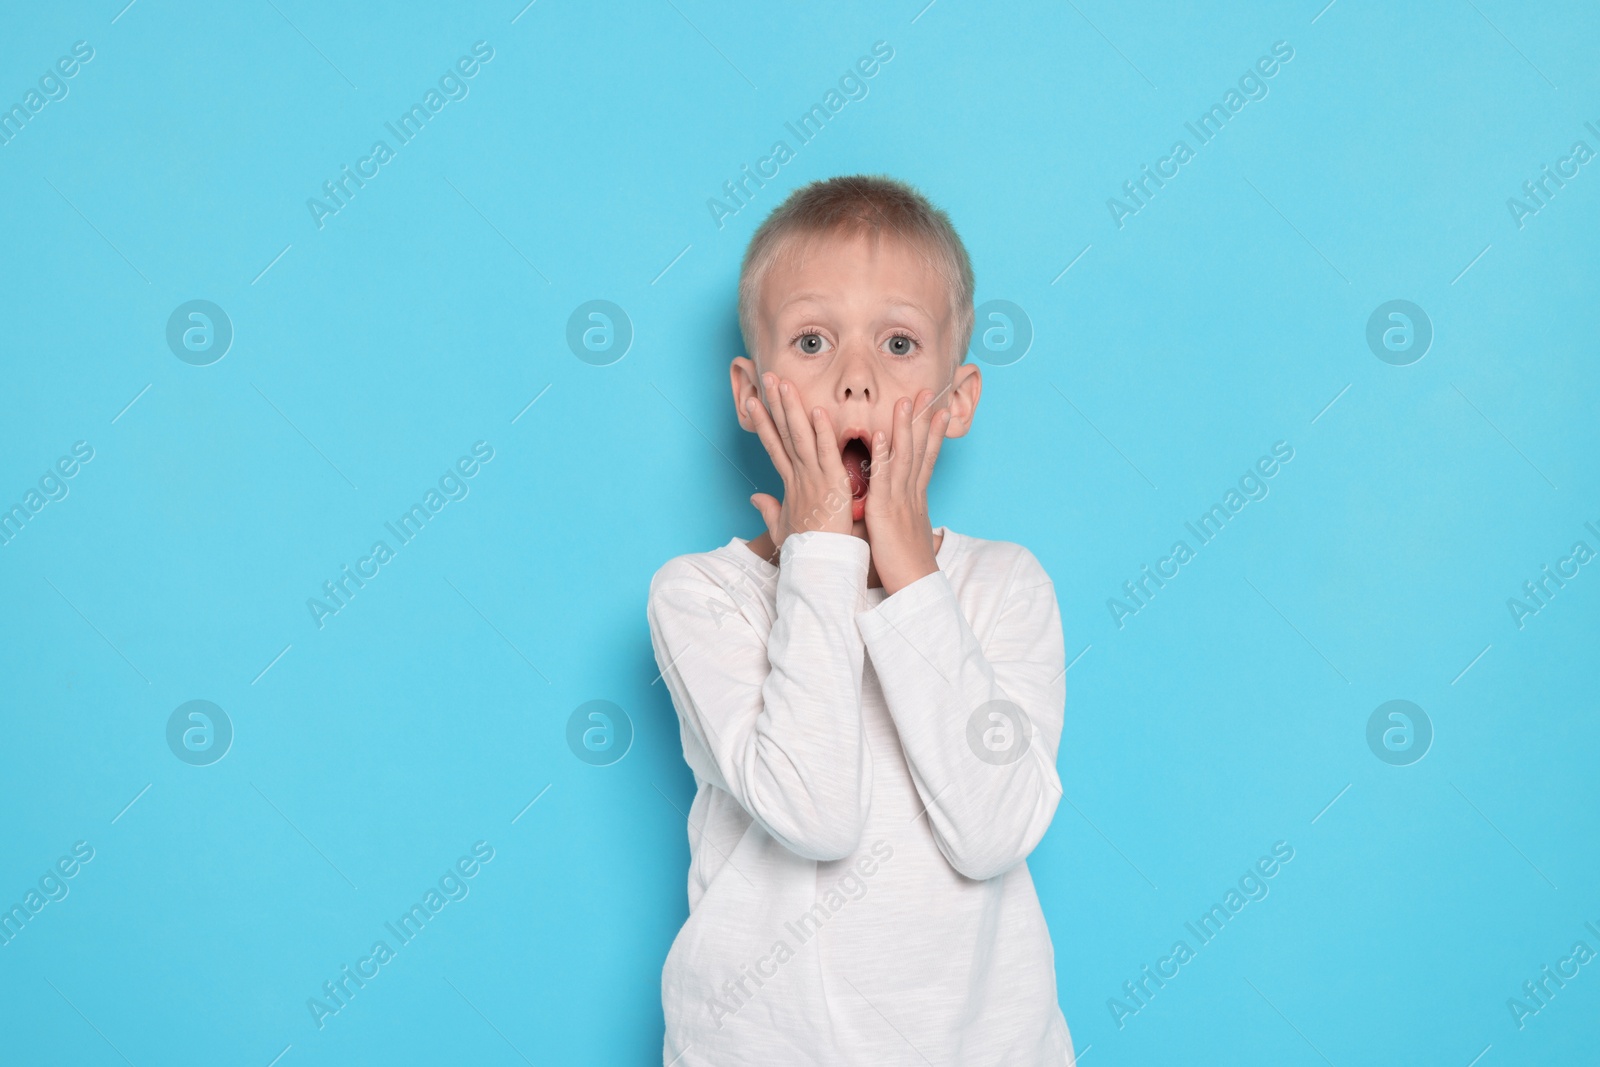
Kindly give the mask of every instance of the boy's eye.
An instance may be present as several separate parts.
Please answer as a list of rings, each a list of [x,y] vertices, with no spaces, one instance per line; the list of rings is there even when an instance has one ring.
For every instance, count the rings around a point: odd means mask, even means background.
[[[805,333],[795,339],[803,353],[813,355],[821,353],[824,349],[826,342],[818,333]]]
[[[898,356],[909,355],[916,343],[910,336],[898,334],[891,337],[886,343],[891,354]]]

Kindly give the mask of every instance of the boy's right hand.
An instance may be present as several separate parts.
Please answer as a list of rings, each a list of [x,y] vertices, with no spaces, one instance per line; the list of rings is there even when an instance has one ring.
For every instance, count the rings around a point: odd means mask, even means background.
[[[818,530],[848,534],[852,532],[850,481],[837,446],[836,433],[825,410],[817,405],[808,416],[795,386],[767,371],[762,376],[765,396],[777,395],[780,403],[770,408],[757,397],[746,398],[746,409],[785,486],[782,504],[769,494],[757,493],[749,498],[760,513],[776,549],[789,534]]]

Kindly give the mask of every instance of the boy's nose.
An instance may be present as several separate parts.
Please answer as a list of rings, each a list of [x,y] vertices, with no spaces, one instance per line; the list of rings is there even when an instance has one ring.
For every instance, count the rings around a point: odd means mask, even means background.
[[[858,400],[870,402],[873,398],[872,363],[869,342],[852,341],[843,345],[840,359],[837,364],[839,373],[838,388],[841,400]]]

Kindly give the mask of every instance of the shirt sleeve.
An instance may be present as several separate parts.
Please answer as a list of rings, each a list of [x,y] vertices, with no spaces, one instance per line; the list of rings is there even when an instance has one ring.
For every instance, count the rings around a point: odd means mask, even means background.
[[[980,644],[944,571],[934,571],[856,616],[938,847],[959,873],[980,880],[997,877],[1023,861],[1044,835],[1059,803],[1061,787],[1055,764],[1065,712],[1065,664],[1063,633],[1052,581],[1031,553],[1022,548],[988,641]]]
[[[691,565],[665,565],[652,580],[647,610],[654,651],[688,741],[691,736],[710,757],[724,786],[754,821],[792,852],[814,861],[840,859],[856,850],[871,806],[872,772],[861,711],[864,646],[855,618],[870,561],[870,548],[863,538],[827,531],[807,531],[786,537],[781,547],[775,619],[765,640],[726,589]]]

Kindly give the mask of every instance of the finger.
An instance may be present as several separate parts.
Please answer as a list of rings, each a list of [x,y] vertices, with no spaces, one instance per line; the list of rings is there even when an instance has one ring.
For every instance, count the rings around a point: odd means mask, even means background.
[[[890,482],[888,475],[891,448],[888,435],[882,430],[874,431],[873,439],[869,444],[871,454],[867,472],[871,489],[876,492],[868,492],[868,507],[874,506],[874,496],[878,496],[877,503],[882,504],[882,497],[877,495],[889,492]]]
[[[947,385],[929,399],[926,404],[919,407],[917,414],[922,415],[929,415],[945,394],[951,390],[953,383],[953,381]]]
[[[826,410],[819,405],[813,409],[815,448],[818,462],[822,470],[835,480],[845,476],[842,459],[837,446],[837,438]]]
[[[924,389],[919,391],[913,405],[913,411],[911,422],[913,440],[915,444],[910,483],[914,485],[920,477],[925,457],[929,432],[931,428],[931,407],[933,400],[932,389]]]
[[[923,452],[917,475],[918,484],[925,489],[931,476],[931,467],[938,454],[952,415],[947,401],[942,408],[935,409],[935,405],[949,392],[954,383],[953,379],[937,393],[932,395],[920,409],[920,414],[928,419],[928,423],[923,441]],[[934,421],[942,417],[942,421],[938,427],[934,427]],[[932,451],[930,455],[926,451],[931,445]]]
[[[792,382],[780,381],[780,397],[789,434],[789,439],[797,465],[810,468],[816,466],[815,449],[815,437],[809,416],[804,409],[797,387]]]
[[[780,393],[781,382],[774,373],[768,372],[763,376],[765,392],[764,400],[779,437],[784,444],[786,456],[788,456],[789,433],[786,413],[783,408]]]
[[[914,461],[914,444],[912,439],[911,418],[912,400],[904,397],[897,401],[893,418],[894,433],[891,450],[891,477],[897,492],[905,493],[909,489]]]
[[[781,512],[781,506],[777,500],[769,494],[761,493],[751,494],[750,502],[758,511],[770,535],[776,535],[778,528],[778,519]]]
[[[935,462],[940,451],[951,416],[949,408],[944,408],[937,411],[930,420],[928,435],[928,443],[918,480],[918,489],[925,496]]]
[[[794,435],[792,409],[786,395],[789,391],[786,383],[775,375],[771,375],[771,384],[769,388],[769,407],[784,447],[787,459],[792,469],[798,469],[801,465]]]
[[[787,483],[792,475],[792,465],[789,460],[777,426],[769,409],[758,395],[746,399],[746,410],[755,426],[758,435],[780,477]]]
[[[787,455],[782,442],[781,431],[775,419],[772,409],[760,394],[746,399],[746,412],[750,417],[762,442],[772,459],[775,467],[783,474],[789,467]]]

